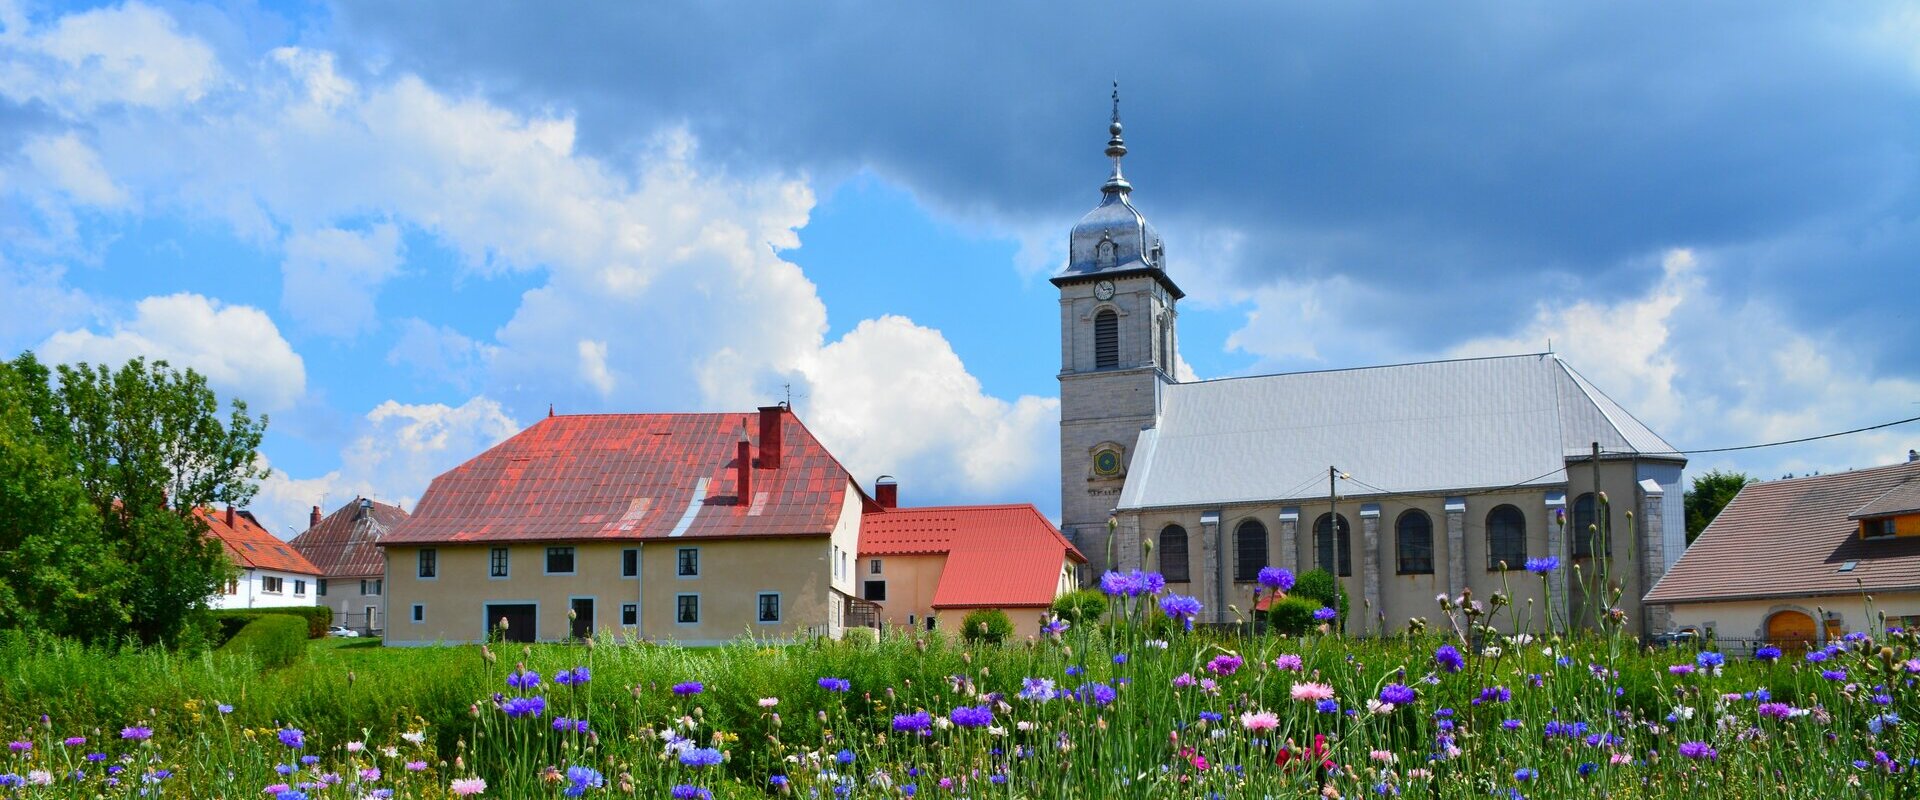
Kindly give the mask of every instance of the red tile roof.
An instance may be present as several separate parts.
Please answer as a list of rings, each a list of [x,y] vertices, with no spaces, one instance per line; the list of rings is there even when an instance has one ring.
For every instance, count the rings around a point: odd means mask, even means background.
[[[378,544],[380,539],[409,516],[400,507],[362,498],[355,498],[330,514],[291,541],[292,546],[321,570],[321,574],[329,578],[377,577],[384,573],[384,558]]]
[[[238,567],[263,569],[318,576],[323,573],[288,543],[274,536],[247,511],[231,512],[232,523],[228,523],[228,512],[208,509],[196,509],[195,514],[208,525],[210,535],[220,540],[224,545],[230,558]]]
[[[1730,502],[1645,598],[1649,604],[1807,596],[1920,589],[1920,536],[1873,541],[1860,538],[1858,523],[1848,517],[1871,502],[1920,486],[1920,461],[1826,475],[1749,484]],[[1855,566],[1844,573],[1840,570],[1851,561]]]
[[[1030,504],[1010,505],[917,507],[874,511],[863,515],[859,552],[862,557],[947,554],[947,558],[931,604],[936,608],[1045,606],[1053,602],[1064,560],[1082,564],[1087,560]]]
[[[434,480],[409,518],[381,540],[381,545],[464,542],[616,539],[750,537],[828,534],[838,519],[851,476],[790,412],[782,412],[782,459],[778,469],[753,468],[748,498],[736,497],[736,445],[743,426],[751,433],[757,430],[757,412],[731,413],[565,415],[548,417]]]

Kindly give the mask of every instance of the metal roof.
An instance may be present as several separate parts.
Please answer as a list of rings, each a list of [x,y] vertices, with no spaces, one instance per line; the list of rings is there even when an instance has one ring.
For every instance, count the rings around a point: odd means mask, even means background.
[[[1213,380],[1163,386],[1159,418],[1138,440],[1118,507],[1125,509],[1195,506],[1325,497],[1329,464],[1352,477],[1339,488],[1343,496],[1409,492],[1422,493],[1564,483],[1566,458],[1587,455],[1596,440],[1610,458],[1637,455],[1682,459],[1675,449],[1550,353]]]
[[[330,578],[376,577],[383,574],[385,559],[378,543],[383,536],[407,518],[407,512],[397,506],[356,497],[292,540],[291,545]]]
[[[247,511],[220,511],[198,507],[194,512],[208,527],[207,534],[221,541],[232,561],[241,568],[267,569],[290,573],[319,576],[322,572],[289,544],[271,533]]]
[[[1061,569],[1068,563],[1085,563],[1085,559],[1032,504],[920,507],[875,510],[863,515],[859,549],[860,557],[930,555],[947,555],[931,604],[935,608],[1048,606],[1054,599]]]

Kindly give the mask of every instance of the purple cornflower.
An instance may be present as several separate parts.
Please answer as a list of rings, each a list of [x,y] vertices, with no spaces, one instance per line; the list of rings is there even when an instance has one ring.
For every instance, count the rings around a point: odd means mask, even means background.
[[[1831,681],[1844,681],[1848,677],[1847,672],[1843,669],[1830,669],[1823,670],[1821,674],[1824,679]]]
[[[1545,556],[1547,557],[1530,558],[1525,561],[1525,570],[1537,575],[1544,576],[1558,568],[1560,564],[1558,558],[1553,556]]]
[[[1316,621],[1323,622],[1331,622],[1337,618],[1338,612],[1332,608],[1323,606],[1313,612],[1313,617]]]
[[[11,741],[8,746],[10,751],[14,753],[21,753],[31,751],[33,747],[33,743],[29,741]]]
[[[1526,782],[1538,777],[1539,774],[1537,770],[1529,768],[1521,768],[1514,773],[1513,778],[1518,782]]]
[[[1761,716],[1784,720],[1790,717],[1794,710],[1791,705],[1777,702],[1765,702],[1758,705],[1756,710]]]
[[[543,696],[520,698],[510,698],[501,703],[500,709],[511,718],[531,717],[535,718],[543,716],[546,704]]]
[[[278,731],[278,739],[280,743],[289,748],[298,749],[304,747],[304,732],[296,728],[288,728]]]
[[[1433,657],[1434,662],[1444,671],[1450,673],[1456,673],[1464,669],[1464,659],[1457,648],[1450,644],[1441,646],[1435,650]]]
[[[1117,691],[1112,687],[1103,683],[1089,683],[1081,686],[1076,692],[1076,696],[1081,702],[1101,706],[1109,705],[1117,699]]]
[[[692,785],[681,784],[673,787],[670,791],[670,796],[676,800],[712,800],[713,796],[709,789]],[[786,782],[784,776],[774,776],[776,780],[775,786],[783,786]]]
[[[1678,751],[1680,755],[1686,758],[1698,760],[1712,760],[1717,759],[1717,751],[1706,743],[1701,741],[1688,741],[1679,745]]]
[[[1268,566],[1259,570],[1257,578],[1260,585],[1264,588],[1281,592],[1290,591],[1295,584],[1295,577],[1288,569]]]
[[[1240,656],[1232,654],[1222,654],[1216,656],[1206,664],[1206,669],[1213,674],[1223,676],[1232,675],[1243,666],[1244,662]]]
[[[141,726],[134,726],[125,728],[121,732],[121,738],[125,740],[138,741],[144,741],[150,739],[153,733],[151,727]]]
[[[1412,688],[1402,684],[1395,683],[1386,685],[1379,691],[1379,700],[1384,703],[1388,703],[1398,706],[1408,705],[1414,703],[1417,697],[1416,691]]]
[[[991,724],[993,720],[993,714],[990,707],[984,705],[980,706],[960,706],[953,709],[949,716],[950,720],[957,726],[966,727],[984,727]]]
[[[1667,670],[1672,674],[1680,676],[1689,675],[1695,671],[1695,667],[1690,664],[1680,664],[1678,665],[1670,665]]]
[[[712,748],[691,748],[681,752],[679,759],[681,765],[698,768],[719,765],[723,760],[723,755],[719,750]]]
[[[69,747],[76,747],[85,744],[86,740],[85,737],[74,736],[76,737],[69,737],[63,740],[63,745]]]
[[[893,730],[901,732],[914,732],[923,733],[929,730],[932,725],[931,715],[925,711],[917,711],[912,713],[894,716],[892,724]]]
[[[672,692],[676,695],[681,696],[688,696],[701,694],[704,690],[704,686],[701,682],[693,681],[675,684],[672,688]]]
[[[849,692],[851,687],[850,681],[846,679],[830,677],[823,677],[818,680],[818,686],[830,692]]]
[[[1565,722],[1553,720],[1546,723],[1543,729],[1544,736],[1549,739],[1558,736],[1573,739],[1580,738],[1585,735],[1588,726],[1583,722]]]
[[[1171,619],[1182,621],[1186,630],[1191,631],[1194,627],[1194,620],[1203,607],[1200,601],[1196,597],[1176,594],[1170,594],[1161,600],[1159,605],[1162,611]]]
[[[574,686],[583,685],[590,680],[590,674],[588,668],[584,666],[579,666],[569,670],[562,670],[554,676],[554,683],[565,686]]]
[[[1482,688],[1477,698],[1472,701],[1472,705],[1480,705],[1488,703],[1502,703],[1511,702],[1512,694],[1508,688],[1500,686]]]
[[[525,690],[530,690],[539,686],[541,682],[541,675],[537,672],[528,670],[511,673],[507,678],[507,683],[510,688]]]

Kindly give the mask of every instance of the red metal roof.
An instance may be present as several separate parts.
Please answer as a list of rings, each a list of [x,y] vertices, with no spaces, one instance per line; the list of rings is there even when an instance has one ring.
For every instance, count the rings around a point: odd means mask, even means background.
[[[409,516],[400,507],[362,498],[355,498],[291,540],[291,545],[330,578],[378,577],[384,573],[384,558],[378,544],[380,539]]]
[[[835,526],[851,476],[790,412],[782,411],[782,459],[778,469],[753,468],[748,498],[736,497],[736,446],[744,426],[751,438],[757,430],[757,413],[627,414],[550,416],[434,480],[409,518],[381,540],[381,545],[459,542],[745,537],[827,534]]]
[[[322,573],[287,542],[281,540],[268,531],[247,511],[231,512],[197,508],[194,513],[208,525],[210,535],[222,542],[234,563],[243,568],[255,568],[318,576]],[[232,521],[228,522],[229,513]]]
[[[1747,484],[1730,502],[1644,599],[1651,604],[1920,590],[1920,537],[1862,540],[1858,521],[1848,518],[1862,506],[1920,484],[1920,461],[1817,476]]]
[[[863,516],[859,551],[862,557],[945,554],[947,558],[931,604],[937,608],[1046,606],[1053,601],[1064,560],[1083,564],[1086,560],[1032,504],[1005,505],[917,507],[874,511]]]

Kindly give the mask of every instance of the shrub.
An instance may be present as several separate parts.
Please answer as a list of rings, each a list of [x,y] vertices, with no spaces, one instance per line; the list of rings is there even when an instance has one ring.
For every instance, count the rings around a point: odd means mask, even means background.
[[[1276,601],[1267,612],[1267,617],[1270,627],[1274,632],[1297,636],[1302,635],[1316,627],[1318,623],[1313,618],[1313,613],[1325,605],[1319,600],[1301,596],[1296,593]]]
[[[1105,596],[1097,590],[1082,589],[1066,593],[1056,598],[1052,605],[1051,609],[1054,614],[1074,625],[1090,624],[1098,621],[1104,617],[1108,609],[1108,602]]]
[[[1345,590],[1329,571],[1317,568],[1300,575],[1293,590],[1288,596],[1307,598],[1317,601],[1320,606],[1333,608],[1338,612],[1340,620],[1343,624],[1349,610],[1349,603]]]
[[[844,630],[842,640],[851,646],[860,647],[872,646],[878,642],[878,632],[872,628],[862,627],[849,627]]]
[[[307,623],[300,616],[268,613],[249,622],[221,648],[220,652],[252,655],[263,668],[278,668],[292,665],[305,655],[307,644]]]
[[[963,637],[970,643],[1000,644],[1013,636],[1014,625],[1005,613],[997,609],[979,609],[967,614],[963,621]]]
[[[221,632],[217,639],[216,644],[229,640],[251,621],[268,615],[293,616],[304,619],[306,637],[316,639],[325,637],[333,619],[332,609],[325,607],[276,607],[271,608],[215,610],[208,612],[208,618],[218,625]]]

